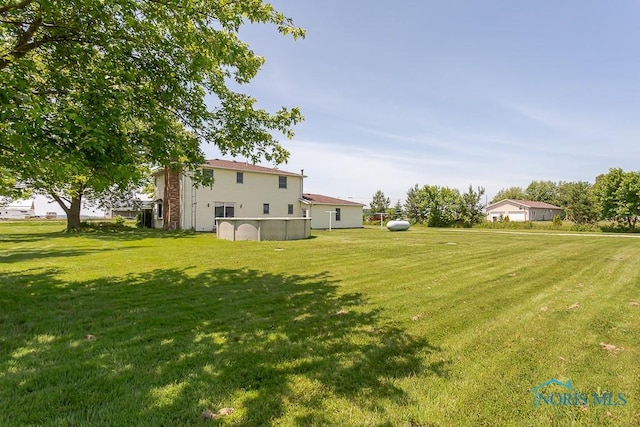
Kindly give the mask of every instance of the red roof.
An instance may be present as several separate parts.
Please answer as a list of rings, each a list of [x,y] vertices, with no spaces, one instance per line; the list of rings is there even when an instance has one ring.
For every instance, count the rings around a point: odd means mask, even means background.
[[[241,171],[281,175],[296,176],[302,176],[302,173],[295,173],[273,168],[256,165],[245,162],[230,160],[213,159],[205,161],[205,164],[214,168]]]
[[[351,201],[348,201],[318,194],[308,193],[304,193],[303,196],[302,201],[310,204],[331,205],[339,205],[360,206],[364,206],[363,204]]]

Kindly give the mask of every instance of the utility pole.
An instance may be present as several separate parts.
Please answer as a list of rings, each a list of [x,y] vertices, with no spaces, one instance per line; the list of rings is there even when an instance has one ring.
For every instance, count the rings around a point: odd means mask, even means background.
[[[336,211],[326,211],[324,212],[329,214],[329,227],[328,231],[331,231],[332,215],[332,214],[336,214]]]
[[[380,229],[382,232],[383,228],[383,222],[384,216],[388,216],[388,214],[386,213],[376,213],[376,215],[380,215]]]

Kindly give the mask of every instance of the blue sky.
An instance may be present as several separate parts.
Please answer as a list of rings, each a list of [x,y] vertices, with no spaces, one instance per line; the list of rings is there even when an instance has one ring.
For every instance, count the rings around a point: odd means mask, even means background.
[[[308,31],[304,41],[280,36],[272,26],[249,26],[240,34],[266,62],[258,76],[242,90],[255,96],[259,106],[274,111],[281,106],[300,106],[306,120],[295,128],[296,138],[282,142],[292,155],[283,169],[306,172],[305,190],[367,203],[378,188],[393,200],[402,200],[412,185],[439,185],[466,190],[469,185],[485,187],[489,200],[501,187],[526,186],[533,180],[593,180],[611,167],[639,170],[640,147],[640,2],[636,0],[596,1],[538,1],[532,2],[451,0],[433,1],[425,0],[389,2],[370,0],[275,0],[271,3]],[[221,157],[213,146],[204,145],[208,157]]]

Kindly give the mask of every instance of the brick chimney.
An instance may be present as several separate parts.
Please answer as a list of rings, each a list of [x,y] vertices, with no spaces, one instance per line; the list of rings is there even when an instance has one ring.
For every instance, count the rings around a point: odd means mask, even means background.
[[[165,168],[164,174],[165,182],[163,204],[164,215],[163,216],[163,230],[176,230],[181,228],[180,212],[181,210],[180,202],[181,198],[180,191],[180,170],[169,166]]]

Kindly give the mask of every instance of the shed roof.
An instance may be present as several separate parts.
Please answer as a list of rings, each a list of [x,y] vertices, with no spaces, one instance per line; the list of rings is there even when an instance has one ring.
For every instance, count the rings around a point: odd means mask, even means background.
[[[34,202],[33,200],[16,200],[6,205],[5,208],[12,209],[23,209],[21,210],[27,209],[27,210],[36,208],[35,207]]]
[[[563,208],[544,202],[532,201],[512,199],[505,199],[498,202],[491,204],[487,206],[487,210],[495,206],[500,204],[504,204],[505,202],[509,202],[521,205],[525,207],[533,208],[554,209],[561,209]]]
[[[345,200],[327,196],[318,194],[308,193],[304,193],[302,199],[299,199],[304,203],[315,205],[313,204],[322,205],[332,205],[355,206],[359,206],[363,207],[364,205],[360,203]]]

